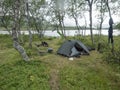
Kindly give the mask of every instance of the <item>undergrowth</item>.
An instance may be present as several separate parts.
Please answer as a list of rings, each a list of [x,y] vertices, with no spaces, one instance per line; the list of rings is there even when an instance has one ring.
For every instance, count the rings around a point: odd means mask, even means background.
[[[33,61],[27,62],[27,63],[21,60],[16,62],[15,62],[11,64],[7,63],[9,64],[6,64],[0,65],[0,90],[9,90],[7,89],[12,90],[50,90],[49,81],[48,83],[49,79],[49,75],[48,68],[44,65],[46,64],[39,62],[41,61]]]
[[[25,40],[25,44],[24,45],[26,52],[31,59],[31,61],[30,62],[26,62],[22,60],[19,53],[14,49],[13,50],[11,38],[12,37],[4,35],[0,35],[0,86],[0,90],[52,90],[50,85],[54,84],[55,83],[50,83],[50,81],[55,81],[58,85],[59,90],[119,90],[120,84],[120,68],[119,64],[120,60],[120,46],[119,48],[120,42],[115,43],[114,53],[111,52],[111,48],[107,43],[107,37],[103,37],[101,40],[101,45],[102,47],[99,52],[95,50],[90,52],[90,56],[83,56],[82,54],[80,58],[73,58],[74,60],[69,62],[68,58],[61,56],[55,54],[57,50],[65,40],[64,40],[60,38],[53,37],[53,38],[46,37],[44,39],[54,51],[50,54],[46,53],[43,55],[38,54],[38,51],[35,46],[34,43],[39,43],[42,41],[36,36],[33,37],[33,47],[32,49],[28,48],[28,37],[24,36]],[[87,36],[82,38],[78,38],[76,39],[81,41],[86,45],[92,46],[91,43],[90,36]],[[42,48],[44,47],[39,47],[40,50],[45,50],[49,47]],[[115,41],[119,41],[119,37],[115,37]],[[54,76],[57,77],[54,75],[58,75],[56,80],[52,80],[50,79],[55,79]],[[74,39],[77,37],[70,37],[67,39]],[[97,39],[95,39],[96,43],[95,47],[97,48]],[[51,74],[51,71],[55,71],[53,72]],[[53,76],[53,78],[50,77]]]

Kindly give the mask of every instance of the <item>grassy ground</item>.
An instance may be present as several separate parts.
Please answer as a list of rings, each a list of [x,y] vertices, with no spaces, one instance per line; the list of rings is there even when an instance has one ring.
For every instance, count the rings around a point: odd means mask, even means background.
[[[71,61],[66,57],[61,56],[56,54],[56,52],[62,42],[62,40],[58,38],[50,39],[45,40],[48,42],[49,46],[53,48],[54,52],[52,53],[39,53],[35,46],[34,47],[34,43],[40,43],[40,41],[34,41],[33,44],[33,49],[26,49],[32,61],[28,62],[24,62],[18,53],[12,47],[12,43],[9,36],[0,35],[0,84],[0,90],[120,90],[120,70],[118,69],[116,70],[105,62],[104,62],[102,58],[102,54],[96,51],[97,50],[90,52],[90,56],[82,56],[78,58],[74,58],[74,59],[75,60]],[[40,47],[39,50],[45,50],[46,52],[47,48],[45,47]]]

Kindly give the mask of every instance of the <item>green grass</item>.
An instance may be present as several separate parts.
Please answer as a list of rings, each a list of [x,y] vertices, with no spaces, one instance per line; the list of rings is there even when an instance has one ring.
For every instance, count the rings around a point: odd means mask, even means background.
[[[20,61],[10,64],[4,64],[0,66],[0,74],[1,72],[0,78],[1,82],[0,83],[0,90],[9,90],[7,89],[12,90],[49,90],[50,86],[49,88],[49,81],[48,83],[49,77],[49,75],[47,71],[47,67],[42,63],[39,61],[34,61],[34,62],[32,61],[27,63],[21,60]]]
[[[119,90],[120,83],[119,85],[120,80],[120,76],[116,76],[115,73],[117,72],[113,72],[111,68],[104,63],[102,63],[102,62],[98,56],[94,56],[94,58],[91,57],[93,56],[89,56],[89,57],[82,58],[81,60],[74,61],[75,63],[65,67],[60,72],[61,89],[62,90]],[[96,54],[93,51],[92,55]],[[83,59],[85,60],[82,60]],[[92,60],[93,59],[95,60]],[[96,60],[98,61],[95,61]]]
[[[38,48],[37,50],[34,44],[35,43],[40,43],[39,39],[35,38],[34,37],[33,47],[32,49],[28,49],[27,45],[28,45],[26,42],[24,46],[31,59],[31,61],[30,62],[26,62],[22,60],[21,56],[19,54],[16,50],[12,48],[12,43],[10,37],[5,35],[0,35],[0,46],[0,90],[59,90],[109,90],[119,90],[120,84],[120,67],[116,67],[116,65],[115,64],[111,66],[103,60],[103,55],[95,50],[95,51],[90,52],[90,55],[86,56],[81,56],[80,58],[76,58],[75,57],[73,61],[68,60],[68,58],[56,54],[56,52],[59,47],[63,41],[62,39],[58,38],[45,38],[45,41],[47,41],[49,45],[49,47],[52,47],[54,51],[52,52],[54,53],[44,53],[42,54],[38,53]],[[46,51],[48,47],[40,47],[39,50],[43,50]],[[119,40],[119,37],[116,37],[114,41]],[[89,44],[86,40],[90,40],[88,39],[84,40],[82,41]],[[105,38],[105,42],[106,40],[108,38]],[[119,44],[119,42],[116,43]]]

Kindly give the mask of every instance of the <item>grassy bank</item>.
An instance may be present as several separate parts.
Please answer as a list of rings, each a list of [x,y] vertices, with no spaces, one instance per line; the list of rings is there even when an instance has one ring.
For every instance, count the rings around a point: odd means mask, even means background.
[[[112,66],[105,61],[103,59],[103,53],[100,53],[95,50],[90,52],[90,56],[84,56],[84,55],[78,58],[74,58],[74,60],[72,61],[68,60],[68,58],[56,54],[56,52],[59,47],[63,41],[62,39],[58,38],[45,38],[44,40],[48,42],[49,46],[50,47],[54,49],[53,53],[39,53],[37,48],[35,47],[34,43],[40,43],[40,40],[35,37],[34,38],[33,47],[32,49],[28,49],[28,43],[26,42],[24,46],[25,47],[27,52],[31,59],[31,61],[29,62],[24,62],[17,51],[16,50],[12,48],[12,42],[9,36],[5,35],[0,35],[0,86],[0,90],[119,90],[120,84],[120,69]],[[88,44],[90,43],[89,38],[88,36],[87,39],[82,39],[83,43]],[[41,50],[46,51],[48,47],[40,47],[39,50]],[[119,40],[119,37],[115,37],[115,42]],[[106,36],[105,38],[105,42],[107,40]],[[119,44],[119,42],[116,43]]]

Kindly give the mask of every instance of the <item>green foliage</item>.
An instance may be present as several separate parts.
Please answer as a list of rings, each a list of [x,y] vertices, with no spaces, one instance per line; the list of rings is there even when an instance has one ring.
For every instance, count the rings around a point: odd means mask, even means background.
[[[110,51],[106,52],[103,54],[103,58],[109,63],[114,63],[119,65],[120,63],[120,46],[118,47],[116,46],[113,52]]]
[[[40,38],[41,41],[52,40],[56,39],[58,37],[49,37],[45,36],[47,37]]]
[[[107,43],[103,41],[104,42],[100,42],[100,47],[99,52],[102,53],[107,52],[105,51],[112,52],[109,50],[111,50],[108,44],[109,43]]]
[[[15,0],[5,0],[1,3],[5,6],[3,7],[10,8],[11,7],[12,9],[12,5],[14,5]]]
[[[116,29],[120,29],[120,23],[118,23],[115,27]]]
[[[117,37],[114,37],[114,42],[113,46],[114,44],[114,49],[112,52],[112,44],[110,43],[111,44],[106,43],[105,37],[103,38],[105,39],[101,41],[101,47],[100,52],[104,53],[103,54],[103,59],[109,63],[113,63],[120,64],[120,54],[119,56],[120,52],[120,46],[119,46],[120,44],[119,39],[120,39],[118,35]]]
[[[9,38],[12,38],[8,35],[0,35],[0,41],[1,45],[0,43],[0,49],[10,48],[13,47],[12,42],[13,41]]]
[[[6,89],[13,90],[50,90],[49,83],[48,84],[49,75],[47,70],[48,70],[46,66],[42,63],[39,61],[32,61],[27,63],[22,60],[19,61],[12,64],[6,64],[0,65],[0,82],[1,80],[0,85],[0,89],[3,90],[8,90]]]
[[[64,42],[63,38],[57,38],[59,39],[57,43],[57,45],[61,46]]]
[[[64,90],[112,90],[112,86],[110,86],[110,82],[108,77],[105,76],[107,75],[102,75],[102,73],[98,70],[97,70],[94,68],[93,68],[86,66],[86,68],[82,66],[76,67],[77,68],[73,67],[70,66],[65,68],[61,71],[60,75],[61,85],[61,87],[60,88]],[[117,88],[116,90],[118,90]]]
[[[114,49],[112,52],[112,46],[113,45],[109,44],[107,50],[106,47],[108,46],[104,47],[104,51],[102,55],[102,59],[106,62],[107,62],[107,64],[111,66],[114,70],[114,71],[118,73],[119,71],[120,73],[119,69],[120,71],[120,48],[119,44],[120,46],[119,38],[120,40],[119,36],[115,37],[114,36],[114,41],[115,41],[114,45]]]
[[[109,57],[111,60],[116,60],[120,58],[116,57],[119,56],[120,52],[119,42],[116,42],[115,48],[115,52],[116,56],[113,55],[110,51],[111,46],[107,49],[106,50],[107,45],[106,41],[106,37],[104,37],[103,41],[101,41],[103,48],[103,53],[98,53],[100,52],[94,51],[90,52],[90,55],[86,56],[83,56],[83,55],[79,58],[73,58],[74,60],[69,62],[68,58],[57,55],[56,56],[56,52],[51,54],[48,53],[44,55],[41,55],[37,54],[37,51],[34,45],[32,49],[28,48],[28,36],[24,36],[24,38],[27,38],[24,46],[27,53],[30,57],[32,61],[26,62],[22,60],[21,59],[19,53],[16,53],[16,50],[11,47],[7,47],[6,45],[12,45],[12,43],[10,39],[10,36],[6,35],[0,35],[0,41],[2,41],[0,44],[0,90],[47,90],[51,90],[51,87],[56,90],[55,87],[57,87],[57,85],[60,90],[119,90],[120,84],[120,68],[118,64],[116,68],[116,64],[112,63],[113,65],[111,66],[107,63],[103,61],[103,58],[107,60],[108,60]],[[51,38],[45,37],[43,40],[47,41],[50,47],[52,47],[55,52],[64,41],[62,38]],[[87,36],[83,38],[80,38],[79,36],[78,40],[80,40],[84,43],[88,45],[92,44],[91,43],[90,38],[91,37]],[[36,36],[34,36],[34,42],[39,42],[39,38]],[[120,37],[115,37],[115,41],[119,41]],[[41,51],[42,49],[45,50],[47,49],[43,47],[39,47]],[[75,39],[74,37],[70,37],[67,39]],[[104,54],[107,58],[103,57],[100,57]]]

